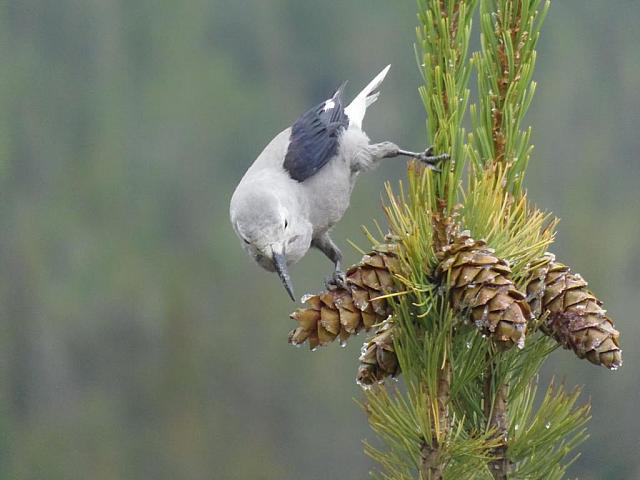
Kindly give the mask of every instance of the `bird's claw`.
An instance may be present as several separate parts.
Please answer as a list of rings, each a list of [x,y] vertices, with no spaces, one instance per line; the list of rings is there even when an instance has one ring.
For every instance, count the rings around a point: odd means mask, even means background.
[[[449,159],[450,155],[446,153],[434,155],[434,148],[435,147],[431,146],[421,153],[417,158],[429,168],[435,171],[440,171],[436,166],[441,162]]]
[[[340,288],[344,289],[348,289],[347,282],[346,273],[340,270],[335,270],[332,275],[331,275],[325,279],[325,286],[327,290],[334,290]]]

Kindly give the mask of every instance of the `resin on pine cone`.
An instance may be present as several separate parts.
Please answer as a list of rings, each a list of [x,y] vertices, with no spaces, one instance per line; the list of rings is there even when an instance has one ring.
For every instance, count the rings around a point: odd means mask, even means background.
[[[567,266],[555,261],[553,254],[547,254],[532,272],[527,288],[528,301],[536,318],[546,315],[540,327],[543,332],[551,336],[567,349],[572,349],[579,358],[587,358],[590,362],[615,370],[622,364],[622,357],[619,345],[619,333],[602,307],[602,303],[587,289],[587,282],[578,274],[572,273]]]
[[[396,253],[397,245],[387,244],[378,247],[371,253],[363,257],[360,263],[349,268],[346,273],[346,288],[331,289],[317,295],[308,295],[302,299],[307,305],[291,314],[291,318],[298,322],[298,327],[289,333],[289,344],[300,345],[307,341],[311,350],[332,342],[339,336],[342,345],[351,336],[363,330],[367,331],[387,318],[391,313],[391,309],[386,299],[376,298],[395,291],[392,273],[397,270],[398,260]]]
[[[525,299],[525,295],[518,290],[511,278],[511,269],[506,261],[496,256],[493,251],[487,247],[484,241],[477,241],[470,237],[469,232],[464,232],[450,244],[444,247],[438,255],[439,263],[436,269],[436,277],[439,282],[448,286],[450,302],[454,310],[470,319],[485,334],[489,336],[499,345],[504,348],[509,348],[515,344],[521,349],[524,345],[527,323],[531,316],[531,311]]]
[[[384,379],[390,376],[394,379],[400,372],[400,368],[395,350],[393,341],[394,325],[391,319],[387,319],[381,326],[370,340],[364,344],[361,355],[359,359],[360,363],[357,374],[357,383],[365,388],[384,381]]]

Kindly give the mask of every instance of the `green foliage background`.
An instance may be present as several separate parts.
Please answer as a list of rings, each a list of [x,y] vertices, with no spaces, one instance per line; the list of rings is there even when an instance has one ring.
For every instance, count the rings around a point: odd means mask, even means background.
[[[351,95],[387,63],[394,64],[380,100],[366,121],[372,139],[390,139],[414,149],[424,145],[424,112],[416,89],[420,82],[412,50],[416,7],[413,1],[326,1],[274,0],[159,2],[148,0],[23,0],[0,4],[0,372],[0,479],[211,479],[292,479],[363,478],[371,465],[362,452],[361,438],[374,436],[352,398],[362,396],[354,381],[359,341],[352,341],[346,351],[333,347],[308,355],[286,345],[291,305],[276,278],[258,269],[242,252],[228,222],[228,200],[240,176],[270,138],[347,78]],[[569,386],[582,382],[593,403],[591,435],[571,473],[585,479],[640,477],[639,354],[635,348],[640,328],[635,307],[640,286],[639,152],[640,4],[634,1],[559,0],[553,3],[538,46],[537,94],[526,122],[532,124],[535,149],[526,180],[532,201],[563,218],[554,252],[591,282],[621,331],[626,365],[615,374],[576,359],[571,352],[556,351],[544,372],[564,378]],[[404,163],[391,161],[357,185],[351,208],[335,234],[350,261],[360,256],[346,244],[346,237],[366,245],[358,226],[383,217],[380,204],[383,180],[404,177]],[[331,266],[315,252],[292,270],[298,293],[318,290]]]

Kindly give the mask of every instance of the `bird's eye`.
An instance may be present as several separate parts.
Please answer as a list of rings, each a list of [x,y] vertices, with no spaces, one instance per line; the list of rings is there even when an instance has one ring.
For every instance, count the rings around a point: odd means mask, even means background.
[[[286,229],[288,226],[288,222],[285,218],[284,223],[284,228]]]
[[[243,237],[241,237],[244,243],[249,244],[250,244],[250,241]]]

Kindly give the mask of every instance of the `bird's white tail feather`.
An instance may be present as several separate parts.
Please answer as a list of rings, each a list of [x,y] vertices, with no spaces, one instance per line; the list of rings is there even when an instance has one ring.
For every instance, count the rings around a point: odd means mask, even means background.
[[[367,108],[377,100],[380,94],[380,92],[376,92],[366,97],[366,106]]]
[[[376,91],[380,86],[387,74],[390,68],[389,64],[363,89],[345,109],[345,113],[349,118],[350,125],[354,125],[361,129],[367,107],[374,103],[380,94]]]

